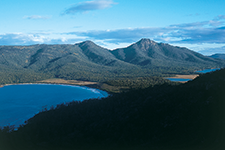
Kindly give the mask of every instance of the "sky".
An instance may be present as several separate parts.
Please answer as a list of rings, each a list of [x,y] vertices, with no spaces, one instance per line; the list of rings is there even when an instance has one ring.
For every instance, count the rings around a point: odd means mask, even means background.
[[[22,45],[45,44],[73,44],[84,41],[90,40],[101,46],[112,50],[120,47],[125,47],[136,42],[142,38],[148,38],[157,42],[168,43],[175,46],[185,47],[203,54],[208,55],[215,53],[225,53],[225,1],[223,0],[0,0],[0,45]]]

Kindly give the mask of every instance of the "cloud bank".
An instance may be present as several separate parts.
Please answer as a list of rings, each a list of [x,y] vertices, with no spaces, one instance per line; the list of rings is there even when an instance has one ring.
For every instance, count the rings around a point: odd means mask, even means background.
[[[82,2],[72,6],[64,11],[62,14],[63,15],[69,14],[73,15],[79,13],[83,13],[95,10],[98,10],[105,9],[110,7],[114,4],[116,4],[112,1],[114,0],[93,0],[95,1],[90,1]]]
[[[111,45],[112,47],[109,48],[113,49],[118,45],[134,43],[142,38],[149,38],[158,42],[168,43],[176,45],[181,45],[186,46],[188,45],[193,47],[193,45],[199,50],[203,50],[207,47],[203,47],[203,45],[208,45],[220,47],[225,45],[225,15],[219,15],[211,20],[207,21],[187,23],[180,24],[176,24],[164,27],[156,27],[134,28],[128,28],[112,30],[99,30],[79,31],[63,33],[36,33],[32,34],[16,33],[12,33],[0,34],[0,45],[21,45],[44,44],[73,44],[80,41],[91,40],[97,43],[101,43],[100,45],[107,47]]]
[[[78,41],[83,41],[83,39],[81,38],[50,38],[43,35],[37,34],[32,34],[14,33],[11,33],[7,34],[0,34],[0,45],[25,45],[42,44],[70,44],[74,43]]]
[[[198,22],[179,24],[172,25],[165,27],[159,27],[155,28],[151,27],[141,28],[132,28],[112,30],[96,30],[80,32],[70,32],[66,34],[70,34],[85,37],[89,39],[100,40],[104,40],[108,42],[114,43],[129,42],[134,42],[140,39],[141,38],[148,38],[161,42],[174,43],[193,44],[214,43],[221,44],[225,44],[225,15],[220,15],[209,21],[206,21]]]
[[[135,28],[131,29],[127,29],[109,30],[103,30],[99,31],[99,30],[94,31],[78,32],[71,32],[66,34],[73,34],[78,36],[82,36],[93,39],[98,40],[105,40],[109,42],[115,43],[126,42],[133,42],[138,40],[141,38],[147,38],[152,36],[153,35],[157,36],[165,33],[168,32],[166,28]]]

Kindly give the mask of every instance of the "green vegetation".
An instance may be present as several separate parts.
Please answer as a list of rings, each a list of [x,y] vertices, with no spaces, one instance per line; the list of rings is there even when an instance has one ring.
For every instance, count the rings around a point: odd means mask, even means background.
[[[134,89],[127,92],[112,95],[106,98],[100,99],[92,99],[79,102],[74,102],[58,105],[57,107],[41,112],[30,119],[15,132],[12,127],[5,127],[0,132],[0,149],[41,149],[121,149],[176,149],[183,150],[202,149],[206,150],[217,149],[224,149],[225,134],[224,129],[225,123],[224,119],[225,95],[224,91],[225,87],[225,69],[213,72],[201,75],[194,80],[184,84],[174,85],[166,83],[161,85],[157,85],[143,89]],[[130,85],[131,81],[127,80],[124,84],[121,80],[109,82],[108,84],[117,85]]]
[[[109,97],[101,99],[95,99],[85,100],[81,102],[73,102],[59,105],[48,110],[44,110],[27,121],[26,124],[15,130],[13,126],[4,127],[0,129],[0,149],[11,149],[16,150],[25,149],[96,149],[180,149],[221,149],[224,145],[225,136],[224,129],[225,124],[224,119],[224,101],[225,95],[223,89],[225,90],[224,69],[211,73],[201,75],[194,80],[183,84],[178,84],[165,80],[161,77],[177,74],[192,74],[196,70],[200,70],[206,68],[216,67],[220,68],[225,66],[225,60],[210,58],[184,48],[176,47],[167,44],[159,43],[146,39],[143,39],[126,48],[110,51],[98,46],[92,42],[88,41],[72,45],[44,45],[22,46],[0,46],[0,84],[30,82],[34,82],[46,79],[55,78],[95,81],[100,83],[92,86],[106,90],[112,93]]]
[[[186,48],[178,47],[163,43],[157,43],[148,39],[143,39],[135,43],[128,47],[124,48],[117,49],[113,51],[112,52],[117,59],[124,61],[128,63],[146,67],[146,68],[154,66],[155,67],[172,67],[177,68],[181,67],[188,68],[197,68],[213,66],[214,67],[218,65],[221,66],[225,65],[223,61],[204,56],[196,52],[190,50]]]
[[[168,80],[166,80],[160,77],[140,77],[136,78],[123,78],[115,80],[109,80],[100,85],[100,89],[102,89],[108,92],[113,93],[118,93],[131,90],[138,89],[143,89],[148,87],[152,87],[156,85],[159,85],[167,83],[170,84],[176,84],[178,85],[180,83],[175,83]]]
[[[34,83],[34,82],[46,79],[52,78],[53,76],[54,75],[43,73],[37,73],[33,71],[21,70],[14,70],[8,71],[10,70],[6,70],[4,71],[0,71],[0,85],[8,84],[19,83]]]
[[[27,82],[32,82],[49,78],[60,78],[72,80],[80,80],[95,81],[103,83],[111,80],[132,79],[137,78],[138,82],[140,77],[142,78],[146,78],[154,76],[161,77],[170,76],[176,74],[191,74],[196,70],[200,70],[206,68],[216,67],[220,68],[225,66],[225,60],[207,57],[192,51],[185,48],[175,47],[167,44],[157,43],[148,39],[143,39],[126,48],[118,49],[111,51],[97,45],[90,41],[87,41],[72,45],[44,45],[21,46],[0,46],[0,84]]]

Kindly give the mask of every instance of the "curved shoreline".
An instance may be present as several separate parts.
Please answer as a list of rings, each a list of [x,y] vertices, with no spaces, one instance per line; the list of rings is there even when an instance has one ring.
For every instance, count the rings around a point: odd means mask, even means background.
[[[82,86],[87,87],[93,89],[97,89],[107,93],[107,95],[110,95],[110,93],[104,90],[99,87],[99,83],[97,82],[84,81],[72,80],[56,79],[45,79],[47,80],[38,81],[30,83],[15,83],[0,85],[0,88],[3,88],[4,86],[17,85],[32,84],[44,84],[59,85],[65,85],[78,86]]]
[[[0,85],[0,88],[5,86],[12,85],[27,84],[53,84],[66,85],[70,85],[85,86],[98,84],[98,82],[83,81],[73,80],[56,79],[47,79],[45,80],[39,81],[28,83],[12,83],[8,84]]]
[[[99,99],[104,98],[109,96],[109,94],[105,91],[98,89],[85,86],[75,85],[62,84],[42,83],[17,83],[19,84],[14,83],[12,84],[5,84],[6,88],[7,92],[8,90],[10,94],[13,90],[20,88],[22,89],[26,89],[29,88],[30,90],[29,92],[33,91],[37,92],[32,88],[34,84],[35,90],[37,86],[39,88],[37,89],[42,89],[42,85],[45,86],[46,90],[47,92],[48,90],[47,89],[52,89],[52,87],[53,87],[57,87],[55,91],[55,88],[53,88],[53,91],[52,92],[54,95],[58,93],[57,90],[58,89],[60,90],[59,93],[62,91],[59,89],[63,89],[66,88],[66,90],[62,90],[63,94],[66,93],[67,93],[67,88],[69,88],[69,90],[75,90],[74,92],[72,91],[71,94],[76,93],[77,88],[78,89],[84,92],[84,94],[81,94],[87,98],[82,98],[82,99],[79,97],[76,98],[76,94],[68,99],[58,98],[58,100],[51,101],[50,99],[50,103],[43,104],[43,106],[39,105],[19,105],[18,109],[19,108],[22,106],[22,107],[26,107],[28,108],[27,110],[34,107],[38,107],[38,109],[36,112],[32,112],[33,114],[37,114],[38,113],[45,108],[50,109],[51,106],[57,106],[57,104],[69,103],[73,101],[80,101],[92,99]],[[8,106],[15,105],[16,107],[14,108],[17,108],[17,104],[16,102],[15,104],[10,101],[10,105]],[[38,90],[37,90],[38,95],[42,95],[42,92]],[[15,122],[17,123],[17,121],[15,121],[8,123],[14,125]],[[22,93],[26,92],[26,90],[23,90],[19,92]],[[47,96],[47,101],[51,95],[49,96],[50,95]],[[32,117],[32,116],[28,118],[26,118],[26,120]],[[57,101],[58,102],[56,104],[55,101]],[[87,91],[87,96],[85,96],[86,94]],[[4,93],[2,93],[3,95],[4,98]],[[20,97],[19,100],[22,100]],[[12,85],[12,89],[10,89],[11,87]],[[59,99],[60,101],[59,103],[58,101]],[[62,100],[64,101],[61,102],[61,100]],[[9,89],[7,87],[8,85]],[[4,89],[1,90],[4,91]],[[80,94],[78,93],[77,93],[78,95]],[[15,86],[17,85],[18,87]],[[22,98],[25,99],[27,98]],[[3,126],[5,125],[0,125]],[[40,107],[40,111],[39,109]]]

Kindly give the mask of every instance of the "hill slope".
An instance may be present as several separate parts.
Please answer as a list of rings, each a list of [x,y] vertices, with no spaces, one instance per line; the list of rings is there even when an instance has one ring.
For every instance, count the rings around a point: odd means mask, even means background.
[[[218,67],[225,67],[225,60],[220,60],[207,57],[192,51],[185,48],[175,47],[167,44],[157,43],[148,39],[143,39],[138,42],[133,44],[127,48],[117,49],[113,51],[103,48],[90,41],[83,42],[72,45],[47,45],[15,46],[0,46],[0,73],[5,74],[4,78],[0,82],[1,84],[8,83],[7,75],[8,76],[4,70],[8,70],[7,73],[12,73],[13,75],[11,82],[17,82],[15,79],[17,73],[22,74],[26,72],[30,74],[29,79],[33,82],[32,75],[37,76],[41,76],[37,79],[43,79],[48,78],[48,76],[59,78],[95,81],[106,81],[106,80],[131,77],[142,77],[155,75],[156,76],[163,76],[176,73],[188,73],[205,68]]]
[[[224,128],[225,124],[224,115],[225,99],[225,94],[223,90],[225,89],[225,69],[202,75],[190,82],[176,86],[166,84],[139,90],[135,90],[125,93],[114,95],[107,98],[100,99],[94,99],[81,102],[75,102],[59,105],[55,108],[48,111],[41,112],[29,120],[25,126],[19,128],[18,131],[7,133],[11,128],[6,128],[0,132],[0,146],[15,149],[25,148],[32,149],[56,149],[54,148],[63,149],[119,149],[172,149],[187,150],[200,149],[209,150],[214,149],[219,150],[224,148],[225,132]]]
[[[20,72],[35,72],[39,73],[50,74],[54,77],[59,77],[69,79],[94,80],[102,80],[106,77],[114,76],[120,74],[128,73],[129,75],[133,70],[140,71],[139,67],[119,60],[114,57],[109,51],[101,47],[96,45],[93,42],[88,41],[80,43],[73,45],[43,45],[21,46],[1,46],[0,49],[0,72],[4,70],[14,70],[16,69]]]
[[[0,51],[2,54],[0,57],[0,64],[7,64],[8,67],[26,68],[34,70],[38,70],[53,69],[49,66],[55,66],[52,64],[58,63],[57,67],[60,67],[70,63],[74,63],[79,62],[79,63],[96,64],[107,66],[111,66],[116,63],[119,65],[132,66],[132,65],[126,63],[116,59],[108,50],[101,47],[97,45],[90,41],[87,41],[73,45],[44,45],[22,46],[4,46],[0,47]]]

